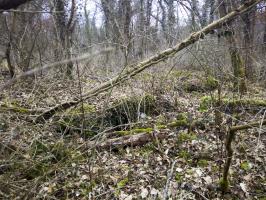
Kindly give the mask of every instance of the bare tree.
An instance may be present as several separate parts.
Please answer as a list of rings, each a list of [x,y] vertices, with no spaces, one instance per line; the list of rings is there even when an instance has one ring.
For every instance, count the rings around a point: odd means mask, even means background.
[[[71,50],[72,44],[71,39],[75,26],[75,20],[76,4],[75,0],[71,0],[71,5],[69,18],[67,18],[67,13],[66,8],[67,4],[66,4],[65,0],[54,0],[54,5],[56,13],[55,16],[57,31],[58,37],[60,41],[63,52],[65,55],[67,59],[71,59]],[[66,73],[68,77],[72,77],[73,65],[72,61],[67,64],[67,68]]]
[[[230,54],[234,77],[234,88],[242,94],[247,90],[245,78],[245,72],[243,60],[240,53],[238,48],[237,47],[237,42],[234,35],[234,30],[231,22],[224,24],[220,34],[221,35],[225,37],[228,45],[229,45],[229,52]],[[230,2],[227,0],[220,0],[218,1],[219,7],[219,13],[220,17],[224,17],[232,8]]]
[[[254,33],[255,21],[255,17],[256,9],[252,9],[252,10],[246,13],[242,16],[242,19],[244,23],[243,29],[244,39],[244,57],[246,74],[247,78],[252,81],[255,77],[254,78],[255,71],[253,61],[254,57],[253,53],[254,49],[253,47]],[[244,0],[242,0],[242,3],[244,3]]]

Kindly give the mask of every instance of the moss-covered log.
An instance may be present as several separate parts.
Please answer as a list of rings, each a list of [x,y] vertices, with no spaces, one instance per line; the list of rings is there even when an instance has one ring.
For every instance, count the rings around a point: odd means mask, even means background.
[[[214,98],[210,96],[205,96],[201,98],[200,107],[201,110],[206,110],[210,107],[212,106],[216,107],[218,106],[220,111],[229,112],[236,112],[244,110],[248,110],[255,111],[263,109],[266,109],[266,100],[262,99],[241,99],[233,100],[225,98],[221,99],[220,101],[216,98]]]
[[[43,110],[34,110],[23,107],[18,105],[13,104],[9,105],[7,104],[4,104],[0,105],[0,112],[14,112],[22,114],[39,114],[43,112]]]
[[[118,131],[123,130],[128,127],[128,124],[133,124],[141,120],[141,115],[148,116],[157,116],[163,110],[174,110],[174,108],[169,101],[161,103],[161,100],[150,94],[146,94],[142,96],[133,96],[121,99],[114,100],[114,101],[109,108],[102,109],[98,109],[94,106],[89,104],[83,104],[84,115],[82,112],[81,106],[67,110],[65,113],[59,115],[54,121],[58,132],[70,133],[73,132],[79,133],[83,132],[83,136],[89,137],[94,135],[98,132],[104,131],[106,127],[113,127],[112,131],[113,130]]]
[[[141,146],[153,141],[156,141],[164,139],[168,137],[168,131],[162,131],[158,132],[154,131],[150,133],[145,132],[133,135],[129,135],[123,136],[118,138],[110,139],[104,142],[96,144],[93,142],[89,142],[89,144],[87,146],[91,148],[91,147],[96,148],[100,150],[112,150],[126,147],[130,147]]]

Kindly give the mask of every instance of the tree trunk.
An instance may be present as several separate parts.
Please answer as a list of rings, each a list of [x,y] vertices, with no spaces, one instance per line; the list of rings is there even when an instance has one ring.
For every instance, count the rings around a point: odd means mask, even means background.
[[[254,78],[255,72],[253,61],[253,49],[254,51],[253,45],[254,35],[255,17],[256,11],[257,10],[253,9],[249,12],[245,13],[242,17],[244,24],[243,30],[244,36],[244,52],[245,70],[247,78],[251,81],[254,81],[255,77]]]
[[[234,31],[231,23],[226,23],[220,31],[221,31],[220,35],[225,37],[228,45],[229,45],[229,52],[231,59],[231,63],[233,71],[234,77],[234,82],[233,80],[234,86],[234,90],[240,92],[240,94],[244,94],[245,93],[247,89],[246,85],[245,74],[244,62],[237,47],[237,45],[234,34]],[[230,1],[224,0],[219,0],[218,2],[220,6],[219,7],[219,11],[220,17],[224,17],[231,9],[229,2]]]
[[[175,27],[176,21],[174,9],[174,0],[167,0],[169,1],[165,1],[167,2],[168,12],[167,26],[168,32],[168,43],[171,47],[172,46],[174,41]]]
[[[71,40],[71,36],[74,29],[75,24],[74,20],[75,10],[75,0],[72,0],[70,15],[69,19],[67,21],[67,16],[65,6],[65,1],[63,0],[55,0],[55,10],[57,11],[55,19],[56,19],[56,23],[57,27],[58,35],[63,53],[64,57],[66,57],[66,59],[71,59],[71,46],[72,48]],[[73,62],[69,62],[66,67],[66,75],[70,78],[72,78],[73,68]]]

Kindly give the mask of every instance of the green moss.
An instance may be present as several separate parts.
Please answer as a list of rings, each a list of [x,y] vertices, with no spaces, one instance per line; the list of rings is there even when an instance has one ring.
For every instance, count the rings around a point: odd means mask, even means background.
[[[158,130],[165,129],[168,127],[165,125],[156,125],[156,126]]]
[[[182,177],[184,176],[180,173],[176,173],[175,177],[175,181],[178,183],[181,183],[182,181]]]
[[[174,70],[172,71],[171,71],[170,75],[173,77],[178,78],[182,76],[183,74],[183,72],[179,70]]]
[[[96,107],[93,105],[84,103],[83,106],[83,108],[81,105],[76,108],[74,108],[70,109],[67,113],[69,115],[79,115],[83,114],[83,110],[85,114],[93,113],[96,112]]]
[[[245,171],[249,171],[251,168],[251,166],[249,162],[247,161],[245,161],[240,164],[240,168]]]
[[[214,165],[211,167],[212,171],[213,172],[219,172],[219,167],[216,165]]]
[[[258,99],[246,99],[234,100],[230,100],[225,98],[225,99],[222,100],[224,104],[225,104],[231,107],[238,106],[257,106],[266,107],[266,100]]]
[[[224,192],[228,190],[229,186],[229,182],[226,180],[222,178],[222,179],[219,180],[219,184],[222,191]]]
[[[123,131],[115,131],[115,135],[116,134],[120,136],[130,135],[133,133],[131,131],[125,130]]]
[[[21,106],[16,103],[8,103],[6,104],[2,104],[0,109],[4,111],[11,111],[19,113],[24,114],[30,113],[30,110]]]
[[[206,85],[207,89],[211,89],[212,90],[217,88],[219,84],[219,81],[212,76],[210,74],[205,81],[205,87]]]
[[[86,179],[83,183],[83,180],[79,185],[79,189],[81,190],[81,194],[84,196],[88,196],[93,190],[97,185],[96,181],[94,180],[89,181],[89,183]],[[70,185],[69,189],[72,189],[73,187],[73,185]]]
[[[208,161],[203,159],[199,160],[197,164],[198,166],[203,168],[208,166]]]
[[[172,122],[166,125],[171,128],[175,128],[183,126],[188,126],[188,122],[185,120],[177,120]]]
[[[128,184],[129,180],[127,176],[126,178],[123,179],[117,183],[117,188],[120,189],[124,187]]]
[[[173,128],[177,127],[186,126],[184,127],[188,126],[188,122],[187,115],[185,113],[181,113],[176,116],[176,120],[167,124],[168,127]]]
[[[150,133],[154,130],[151,128],[138,128],[131,130],[135,133]]]
[[[178,138],[178,142],[186,142],[194,140],[198,139],[197,138],[197,137],[195,133],[189,133],[189,134],[185,132],[181,132],[180,134],[179,132]]]
[[[186,160],[189,158],[191,157],[189,156],[191,156],[189,152],[185,150],[181,150],[178,155],[180,155],[178,156]]]
[[[165,124],[167,121],[166,117],[163,115],[159,115],[156,120],[157,126],[160,125]]]
[[[210,96],[203,96],[200,100],[200,105],[199,110],[200,112],[204,112],[208,111],[208,109],[210,106],[212,102],[212,97]]]

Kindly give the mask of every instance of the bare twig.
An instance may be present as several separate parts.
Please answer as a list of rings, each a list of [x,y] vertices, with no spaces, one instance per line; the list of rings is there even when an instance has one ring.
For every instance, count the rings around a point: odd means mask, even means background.
[[[41,71],[46,70],[57,67],[58,66],[70,63],[70,62],[81,61],[85,60],[90,59],[102,53],[108,52],[112,50],[112,48],[107,48],[107,49],[93,53],[93,54],[88,53],[78,57],[70,59],[66,59],[58,62],[50,63],[52,64],[47,64],[39,68],[35,68],[26,72],[22,74],[17,76],[6,83],[2,86],[1,85],[0,90],[3,90],[11,86],[19,80],[31,75],[33,75]]]
[[[163,199],[166,200],[168,199],[168,192],[170,184],[173,174],[175,165],[177,161],[176,160],[172,163],[171,167],[170,171],[169,171],[165,187],[164,191],[164,195]]]

